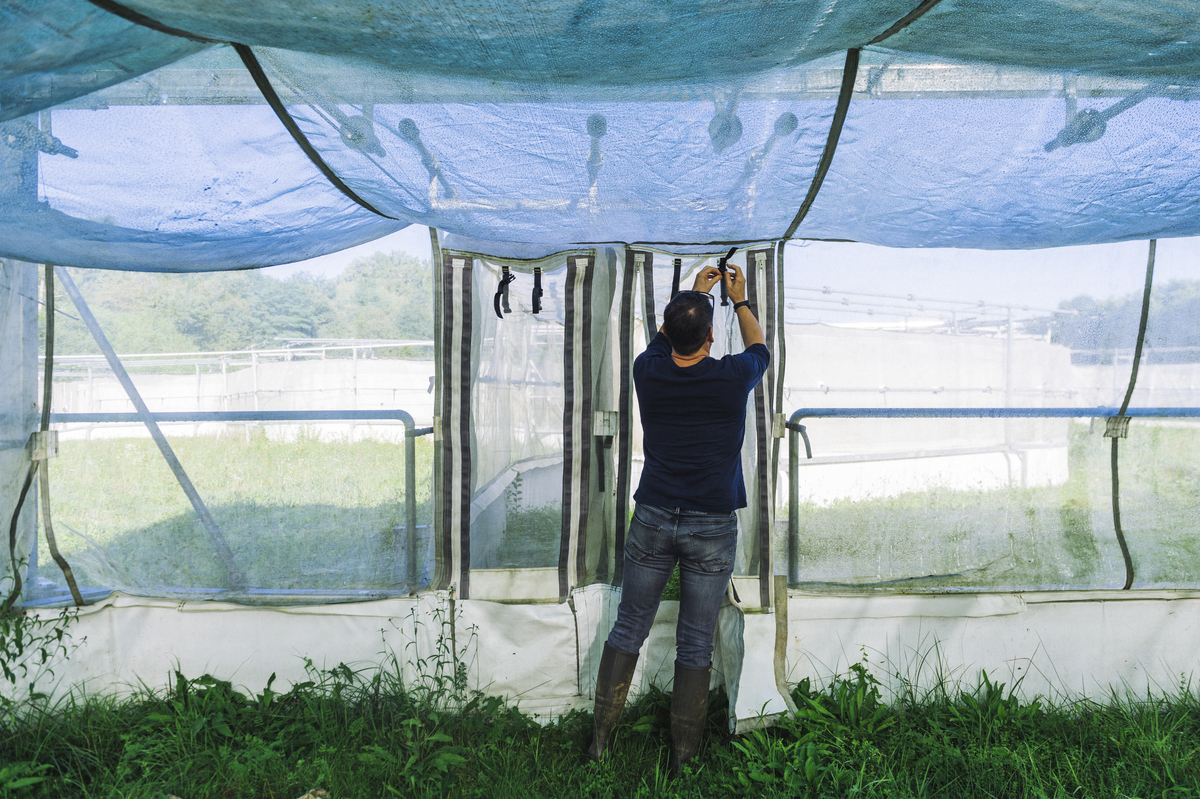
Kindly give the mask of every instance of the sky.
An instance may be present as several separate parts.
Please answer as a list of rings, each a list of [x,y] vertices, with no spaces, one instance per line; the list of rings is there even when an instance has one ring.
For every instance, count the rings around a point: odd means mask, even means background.
[[[809,287],[845,291],[903,295],[914,294],[919,298],[960,300],[1054,308],[1062,301],[1085,293],[1100,299],[1142,291],[1149,247],[1145,240],[1119,243],[1038,250],[993,251],[942,249],[895,249],[862,244],[823,242],[791,242],[785,254],[787,288]],[[282,280],[302,271],[326,278],[338,275],[355,260],[379,252],[402,251],[423,259],[430,259],[429,231],[424,225],[415,225],[367,244],[306,261],[263,269],[263,274]],[[1157,246],[1154,283],[1157,287],[1175,279],[1200,280],[1200,238],[1160,240]]]

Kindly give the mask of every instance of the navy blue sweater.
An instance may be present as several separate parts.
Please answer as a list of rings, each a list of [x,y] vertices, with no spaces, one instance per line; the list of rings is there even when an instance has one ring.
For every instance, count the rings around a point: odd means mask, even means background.
[[[633,372],[643,430],[644,469],[634,499],[641,504],[714,513],[728,513],[747,505],[741,462],[748,394],[759,382],[769,365],[770,353],[763,344],[754,344],[741,353],[719,359],[707,358],[692,366],[680,367],[672,361],[670,340],[660,331],[642,354],[634,362]]]

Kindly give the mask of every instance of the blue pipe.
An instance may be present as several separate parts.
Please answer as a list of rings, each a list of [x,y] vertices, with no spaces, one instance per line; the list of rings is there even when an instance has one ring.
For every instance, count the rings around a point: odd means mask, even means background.
[[[992,407],[966,408],[799,408],[790,416],[788,424],[789,428],[800,420],[808,418],[1086,418],[1091,417],[1102,418],[1120,415],[1120,408],[1100,406],[1087,408]],[[1158,407],[1154,408],[1128,408],[1124,415],[1130,417],[1200,417],[1200,407]]]
[[[808,459],[813,457],[805,425],[799,423],[801,419],[824,418],[1092,418],[1103,418],[1121,416],[1121,408],[1101,406],[1088,408],[1020,408],[998,407],[966,408],[801,408],[791,413],[786,426],[789,432],[789,508],[788,531],[788,579],[791,584],[799,583],[798,564],[799,520],[797,510],[799,499],[797,475],[799,456],[798,434],[803,437]],[[1155,407],[1151,408],[1128,408],[1123,415],[1136,418],[1200,418],[1200,407]]]

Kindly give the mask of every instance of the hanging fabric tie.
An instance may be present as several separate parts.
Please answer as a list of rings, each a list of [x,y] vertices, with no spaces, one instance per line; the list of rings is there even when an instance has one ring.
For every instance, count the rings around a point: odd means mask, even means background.
[[[503,319],[505,313],[511,313],[511,309],[509,303],[509,284],[516,280],[516,275],[512,273],[508,266],[502,267],[502,276],[495,294],[493,303],[495,312],[498,318]]]
[[[543,295],[542,284],[541,279],[542,273],[540,268],[535,267],[533,272],[534,278],[534,286],[532,294],[532,314],[538,314],[541,310],[541,299]]]
[[[1136,384],[1148,320],[1156,250],[1156,240],[1150,240],[1142,306],[1129,384],[1117,416],[1107,418],[1104,436],[1111,439],[1111,494],[1114,529],[1124,563],[1126,575],[1122,590],[1130,590],[1135,576],[1135,569],[1121,524],[1120,507],[1118,458],[1119,440],[1128,436],[1129,419],[1126,415]]]
[[[671,300],[679,293],[679,289],[681,277],[682,262],[682,258],[675,258],[673,261],[673,275],[671,293]]]

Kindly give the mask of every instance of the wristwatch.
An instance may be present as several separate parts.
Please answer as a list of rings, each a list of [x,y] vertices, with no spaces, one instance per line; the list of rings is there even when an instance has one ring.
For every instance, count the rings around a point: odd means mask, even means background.
[[[737,309],[743,306],[750,307],[750,303],[747,299],[734,304],[733,309],[734,313],[736,313]]]

